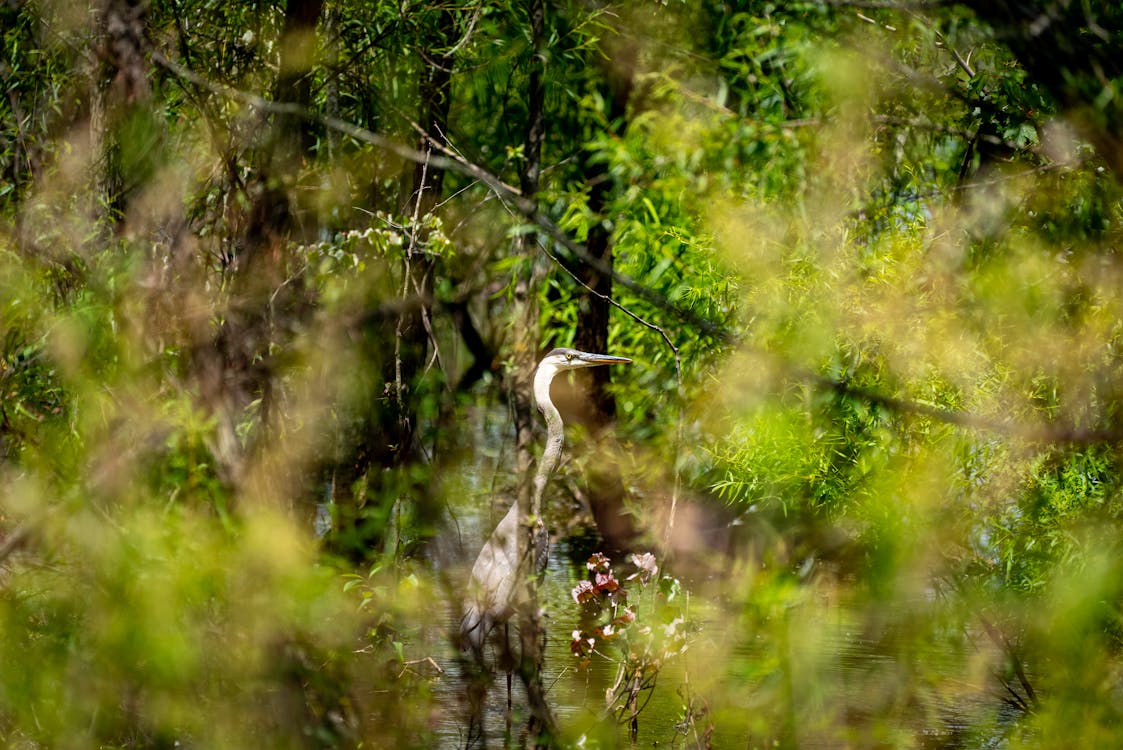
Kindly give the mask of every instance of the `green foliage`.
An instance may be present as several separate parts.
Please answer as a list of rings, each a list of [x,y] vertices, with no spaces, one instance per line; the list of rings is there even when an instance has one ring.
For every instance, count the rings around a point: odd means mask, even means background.
[[[463,505],[511,485],[510,426],[488,422],[516,344],[529,277],[543,346],[570,344],[590,304],[575,257],[465,170],[446,171],[419,197],[417,166],[357,135],[328,128],[322,114],[416,146],[426,86],[449,74],[446,157],[466,160],[515,185],[526,165],[530,82],[543,67],[545,131],[537,205],[577,243],[607,235],[615,271],[609,348],[636,361],[612,375],[623,454],[575,460],[552,489],[557,503],[589,494],[577,471],[616,464],[648,541],[684,572],[643,590],[648,610],[629,610],[619,594],[577,640],[615,658],[608,686],[650,742],[793,747],[1105,747],[1118,744],[1120,651],[1120,342],[1119,183],[1118,10],[1060,3],[1026,48],[1026,19],[993,19],[989,6],[798,3],[549,3],[538,57],[524,4],[326,2],[320,11],[317,56],[303,72],[311,118],[286,117],[223,85],[269,100],[281,94],[285,24],[301,5],[184,0],[143,4],[144,44],[203,78],[184,77],[152,56],[144,102],[114,101],[113,47],[95,31],[107,4],[5,3],[0,19],[0,537],[0,742],[48,747],[290,747],[429,746],[447,740],[458,688],[443,613],[460,606],[455,545]],[[312,139],[291,163],[278,155],[290,128]],[[534,258],[514,251],[529,232],[542,244]],[[316,511],[331,517],[321,544],[312,537]]]

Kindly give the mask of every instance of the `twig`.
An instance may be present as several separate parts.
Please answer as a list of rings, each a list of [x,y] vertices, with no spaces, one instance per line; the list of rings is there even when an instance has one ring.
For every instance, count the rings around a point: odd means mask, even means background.
[[[450,58],[456,54],[469,40],[474,31],[477,22],[481,14],[484,4],[483,0],[480,0],[472,14],[465,32],[461,39],[451,48],[442,54],[443,57]]]
[[[856,11],[855,14],[858,19],[869,24],[882,27],[890,31],[897,31],[896,28],[888,24],[884,24],[859,12]]]
[[[599,292],[582,280],[543,244],[539,242],[539,248],[548,257],[562,270],[591,294],[607,302],[643,326],[653,331],[657,332],[674,354],[677,381],[681,389],[682,383],[681,360],[680,351],[663,328],[643,318],[618,302],[610,296]]]
[[[1008,419],[994,419],[963,411],[942,408],[933,405],[886,395],[845,381],[829,378],[807,370],[794,370],[790,364],[785,362],[785,367],[795,378],[812,384],[822,389],[884,407],[898,413],[928,417],[945,423],[972,429],[1015,437],[1029,442],[1086,445],[1123,442],[1123,431],[1116,429],[1095,429],[1064,425],[1024,425]]]
[[[676,436],[677,446],[681,449],[683,441],[683,426],[686,422],[683,410],[683,385],[680,350],[672,341],[665,329],[646,320],[618,302],[610,296],[597,291],[574,273],[540,242],[539,247],[554,263],[590,293],[604,300],[643,326],[658,333],[674,354],[676,375],[676,392],[680,413],[676,425]],[[678,462],[675,462],[674,477],[670,506],[664,539],[664,546],[669,548],[670,538],[674,528],[678,499],[681,488],[681,472]]]
[[[432,666],[435,671],[438,675],[444,675],[445,671],[430,655],[422,658],[402,662],[403,667],[398,676],[399,680],[408,671],[412,671],[417,674],[421,674],[411,669],[412,666],[426,663]]]
[[[1022,700],[1004,679],[1001,680],[1009,691],[1019,698],[1021,704],[1030,710],[1030,703],[1036,703],[1036,693],[1028,679],[1016,649],[1006,636],[984,616],[980,616],[979,620],[987,634],[995,644],[1001,647],[1009,657],[1012,663],[1015,674],[1029,701]]]

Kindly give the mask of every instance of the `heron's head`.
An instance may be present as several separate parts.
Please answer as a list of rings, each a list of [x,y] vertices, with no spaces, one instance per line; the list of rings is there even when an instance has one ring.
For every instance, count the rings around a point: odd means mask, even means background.
[[[555,373],[575,369],[618,363],[631,363],[630,359],[624,357],[584,352],[569,348],[556,348],[547,354],[539,364],[539,370],[551,370]]]
[[[630,363],[630,358],[584,352],[569,348],[556,348],[548,353],[539,363],[534,378],[534,396],[540,410],[548,413],[547,407],[554,409],[550,397],[550,386],[556,374],[564,371],[618,363]]]

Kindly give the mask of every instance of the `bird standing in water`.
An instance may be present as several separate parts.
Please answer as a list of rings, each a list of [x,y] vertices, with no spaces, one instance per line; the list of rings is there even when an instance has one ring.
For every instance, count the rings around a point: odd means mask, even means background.
[[[517,501],[501,520],[480,552],[472,568],[465,611],[460,624],[461,644],[480,653],[488,635],[498,623],[506,622],[513,613],[522,576],[529,572],[539,576],[545,570],[548,550],[548,534],[540,517],[528,519],[534,524],[533,548],[528,545],[520,550],[520,531],[527,538],[527,530],[519,528],[519,511]],[[563,371],[632,361],[628,358],[584,352],[568,348],[556,348],[548,353],[539,364],[534,377],[533,392],[538,409],[544,416],[547,427],[547,441],[534,478],[531,508],[540,509],[545,488],[560,459],[564,441],[564,428],[560,413],[550,398],[550,387],[555,375]]]

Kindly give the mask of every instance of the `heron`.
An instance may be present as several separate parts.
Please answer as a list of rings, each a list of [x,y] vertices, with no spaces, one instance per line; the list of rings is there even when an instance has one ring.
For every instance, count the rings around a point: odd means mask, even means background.
[[[461,644],[480,653],[488,635],[497,624],[507,622],[513,613],[518,594],[520,577],[526,569],[520,549],[519,509],[516,501],[498,524],[478,555],[471,571],[468,602],[460,624]],[[562,417],[550,398],[550,387],[555,375],[564,371],[612,364],[631,363],[629,358],[580,351],[570,348],[555,348],[543,358],[536,369],[533,385],[534,399],[545,420],[547,428],[547,441],[534,478],[531,508],[540,509],[545,488],[560,459],[564,442],[564,430]],[[545,570],[548,550],[548,534],[540,518],[534,518],[533,549],[525,548],[538,576]]]

